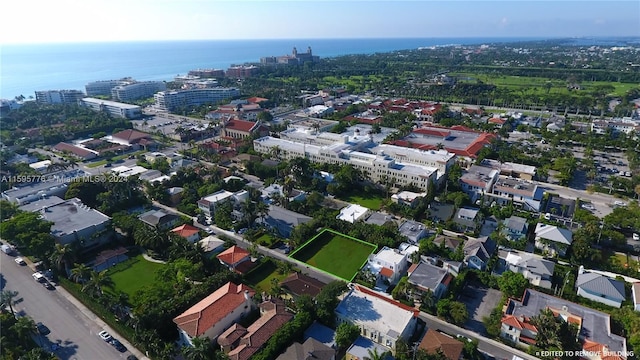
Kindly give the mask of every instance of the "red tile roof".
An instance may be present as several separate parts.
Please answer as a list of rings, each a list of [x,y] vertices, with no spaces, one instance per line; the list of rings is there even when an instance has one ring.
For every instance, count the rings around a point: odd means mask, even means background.
[[[129,143],[134,143],[140,140],[145,139],[150,139],[152,135],[131,129],[126,129],[128,130],[124,130],[112,135],[112,137],[120,139],[128,142]]]
[[[506,325],[512,326],[515,328],[522,329],[526,329],[531,331],[537,333],[537,331],[536,327],[529,323],[529,319],[522,319],[525,321],[522,321],[515,316],[513,315],[505,315],[502,320],[502,323]]]
[[[450,135],[450,131],[446,129],[439,130],[437,129],[432,129],[434,128],[428,129],[421,128],[419,129],[414,130],[415,133],[427,135],[436,136],[446,137]]]
[[[243,284],[239,285],[229,282],[221,287],[205,298],[172,320],[185,332],[190,336],[194,337],[202,335],[219,321],[225,317],[231,312],[246,302],[245,291],[248,291],[250,296],[256,294],[254,290]]]
[[[419,264],[412,264],[409,268],[407,272],[408,272],[408,274],[414,273],[412,272],[417,268]]]
[[[256,125],[256,122],[247,121],[243,120],[239,120],[233,119],[235,120],[231,120],[225,124],[225,128],[227,129],[246,132],[251,132]]]
[[[394,272],[393,271],[393,270],[387,267],[382,267],[382,268],[380,271],[380,275],[385,276],[383,277],[389,278],[393,277]]]
[[[266,98],[256,97],[252,97],[247,99],[247,101],[250,103],[256,104],[270,100]]]
[[[440,349],[447,359],[454,360],[458,360],[462,353],[464,347],[463,343],[449,336],[440,333],[432,329],[429,329],[418,346],[429,354],[436,354]]]
[[[170,230],[174,233],[182,237],[187,238],[199,232],[199,229],[193,226],[186,224],[185,224]]]
[[[56,150],[62,152],[69,152],[73,154],[81,157],[85,157],[86,156],[94,153],[86,149],[81,148],[74,145],[63,142],[61,142],[54,146],[55,151]]]
[[[248,251],[238,246],[233,246],[217,255],[218,259],[226,264],[230,265],[234,265],[243,260],[251,254]]]

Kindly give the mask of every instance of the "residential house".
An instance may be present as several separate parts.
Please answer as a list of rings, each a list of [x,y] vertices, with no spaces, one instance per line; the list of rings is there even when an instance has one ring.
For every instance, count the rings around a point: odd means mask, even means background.
[[[400,225],[398,229],[401,234],[408,239],[411,244],[416,244],[422,239],[428,236],[429,232],[425,225],[419,222],[412,220],[407,220]]]
[[[245,190],[241,190],[234,193],[229,191],[223,190],[214,193],[206,196],[198,200],[197,204],[199,209],[207,216],[213,216],[215,212],[217,206],[225,201],[229,201],[235,204],[247,201],[249,197],[249,193]]]
[[[511,251],[506,254],[505,261],[506,265],[509,270],[515,273],[520,273],[533,285],[551,290],[551,281],[554,273],[555,263],[533,254],[524,252]]]
[[[177,215],[169,213],[162,209],[158,210],[154,209],[146,212],[138,216],[139,220],[151,227],[156,228],[162,230],[166,230],[172,228],[179,221],[179,217]]]
[[[179,204],[182,198],[182,195],[184,191],[185,190],[181,187],[172,187],[166,190],[169,196],[168,200],[170,204],[174,206]]]
[[[392,356],[388,355],[389,349],[375,342],[368,338],[361,336],[359,336],[354,342],[347,350],[345,356],[344,360],[363,360],[370,359],[371,354],[374,353],[381,355],[388,354],[382,358],[384,360],[390,360],[394,359]]]
[[[205,253],[218,253],[224,250],[225,241],[215,236],[211,235],[198,241],[199,246],[202,248]]]
[[[277,197],[281,198],[285,198],[285,193],[283,185],[273,183],[275,184],[270,185],[262,190],[262,198],[267,201]],[[290,202],[297,201],[301,201],[305,200],[306,196],[306,192],[296,189],[292,189],[287,195],[286,199]]]
[[[401,254],[399,250],[384,246],[377,254],[373,254],[369,256],[367,268],[372,274],[376,275],[377,280],[387,282],[392,285],[397,283],[404,275],[409,267],[407,255]]]
[[[372,212],[367,218],[364,223],[371,224],[381,226],[388,222],[392,222],[394,220],[392,215],[380,212]]]
[[[325,284],[320,281],[316,279],[298,272],[295,272],[280,282],[281,289],[283,289],[294,297],[297,298],[303,295],[308,295],[314,298],[320,293]]]
[[[181,343],[187,345],[192,346],[192,340],[196,337],[205,337],[214,340],[233,324],[249,314],[255,307],[252,298],[255,293],[254,290],[243,284],[238,285],[230,282],[221,287],[205,298],[184,312],[173,319],[178,327]]]
[[[623,282],[595,273],[585,272],[583,267],[581,265],[575,284],[577,291],[577,295],[587,298],[593,301],[599,302],[613,307],[620,308],[626,297],[625,287]]]
[[[550,254],[552,256],[558,255],[562,257],[566,256],[567,249],[572,243],[572,233],[570,230],[557,227],[558,226],[549,225],[542,223],[537,223],[535,230],[535,247],[538,249]]]
[[[496,243],[490,237],[484,237],[480,238],[470,238],[465,242],[463,248],[464,256],[464,262],[466,266],[473,269],[484,270],[496,249]]]
[[[370,339],[374,342],[393,350],[398,340],[402,339],[406,341],[413,335],[417,323],[418,311],[391,298],[362,286],[354,284],[335,309],[337,323],[347,322],[356,325],[360,328],[362,336]]]
[[[479,209],[473,208],[464,207],[459,209],[458,210],[453,220],[453,221],[462,232],[475,232],[478,226],[482,224],[482,214]]]
[[[217,340],[222,349],[230,360],[247,360],[262,348],[269,339],[285,324],[292,320],[293,314],[289,313],[281,300],[275,300],[273,301],[265,301],[259,305],[260,311],[260,317],[252,324],[246,328],[239,324],[235,324],[219,336]]]
[[[336,351],[332,348],[312,338],[309,338],[302,344],[295,342],[285,350],[286,351],[276,358],[276,360],[335,360]]]
[[[316,321],[314,321],[312,325],[304,331],[303,341],[312,338],[326,345],[327,346],[336,349],[335,338],[335,330],[324,325]]]
[[[409,275],[408,280],[409,284],[413,285],[418,298],[426,292],[431,292],[435,301],[439,300],[445,293],[453,277],[447,270],[440,267],[438,267],[427,262],[421,262],[418,264],[413,264],[408,271]]]
[[[473,165],[459,178],[462,189],[470,198],[472,202],[484,199],[485,194],[490,193],[493,186],[499,177],[499,171],[488,167]]]
[[[634,282],[632,286],[632,298],[635,312],[636,311],[640,311],[640,282]]]
[[[463,242],[461,239],[448,236],[444,235],[438,235],[434,238],[433,242],[434,244],[449,250],[449,251],[454,252]]]
[[[492,191],[489,195],[492,201],[494,201],[499,205],[507,205],[513,203],[514,205],[522,207],[524,210],[538,212],[540,211],[544,190],[536,184],[523,179],[519,179],[501,176],[494,185]]]
[[[249,251],[246,250],[236,245],[234,245],[217,255],[216,257],[222,264],[226,266],[233,271],[241,273],[246,273],[253,265]]]
[[[354,223],[359,220],[363,220],[367,217],[370,212],[371,211],[367,208],[357,204],[350,204],[346,207],[341,209],[339,214],[336,218],[347,222]]]
[[[626,339],[611,332],[611,320],[609,314],[570,302],[566,300],[531,289],[526,289],[520,301],[511,297],[506,305],[501,327],[501,337],[511,341],[517,345],[527,347],[535,343],[535,338],[538,330],[530,322],[532,317],[540,314],[541,310],[551,310],[556,317],[574,324],[579,328],[578,337],[582,344],[583,350],[595,353],[611,352],[611,356],[597,356],[590,359],[613,360],[627,359],[627,352]]]
[[[285,238],[289,238],[293,229],[297,226],[308,222],[312,220],[312,218],[302,214],[294,212],[278,206],[270,205],[267,215],[264,219],[264,224],[277,232],[281,236]]]
[[[516,216],[512,216],[504,220],[504,226],[501,232],[508,239],[512,241],[519,241],[525,239],[527,234],[528,226],[527,219],[520,217]]]
[[[455,210],[455,206],[453,204],[449,204],[433,202],[429,206],[429,218],[436,223],[443,223],[451,219],[454,214]]]
[[[462,342],[452,337],[431,329],[429,329],[418,346],[418,349],[422,349],[428,354],[435,354],[442,353],[448,360],[458,360],[462,359],[462,354],[464,346]]]
[[[418,200],[427,196],[427,192],[417,193],[409,191],[402,191],[392,195],[391,198],[392,202],[413,207],[417,204]]]
[[[192,243],[197,242],[200,238],[199,229],[191,225],[187,224],[184,224],[171,230],[171,232],[183,238]]]

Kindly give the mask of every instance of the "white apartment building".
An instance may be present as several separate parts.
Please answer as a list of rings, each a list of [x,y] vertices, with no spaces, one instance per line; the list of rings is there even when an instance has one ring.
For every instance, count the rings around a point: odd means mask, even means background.
[[[135,81],[130,78],[124,78],[117,80],[105,80],[89,82],[85,87],[85,89],[87,96],[110,96],[113,88],[117,86],[129,84]]]
[[[111,98],[120,101],[131,101],[143,98],[148,98],[153,96],[157,92],[166,90],[166,84],[162,81],[145,81],[143,82],[136,82],[128,84],[118,85],[111,89]]]
[[[213,88],[198,88],[186,90],[174,91],[163,91],[159,92],[154,95],[155,105],[159,110],[169,111],[181,106],[194,106],[210,103],[214,104],[223,100],[235,97],[240,95],[240,91],[235,88],[215,87]]]
[[[102,111],[106,112],[115,117],[130,119],[135,119],[140,117],[142,113],[142,110],[140,106],[93,98],[85,98],[81,100],[83,106],[89,107],[96,111]]]
[[[77,104],[85,95],[82,91],[76,90],[49,90],[45,91],[35,91],[36,98],[36,102],[42,104]]]
[[[430,182],[438,184],[443,180],[447,170],[454,162],[455,154],[444,151],[425,151],[389,145],[376,145],[369,136],[323,133],[316,135],[292,131],[285,131],[282,138],[275,138],[269,136],[254,140],[254,149],[258,152],[268,154],[277,152],[279,157],[287,160],[298,157],[304,157],[314,162],[321,163],[350,164],[364,173],[371,181],[382,183],[391,181],[396,186],[403,186],[412,184],[423,190],[427,190]]]

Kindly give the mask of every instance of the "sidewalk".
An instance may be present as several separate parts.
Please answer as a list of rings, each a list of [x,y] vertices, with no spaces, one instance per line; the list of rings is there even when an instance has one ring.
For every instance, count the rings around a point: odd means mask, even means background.
[[[109,326],[99,317],[78,300],[65,289],[61,286],[56,286],[56,291],[65,298],[85,316],[92,322],[102,329],[106,330],[111,334],[117,334],[120,341],[123,345],[127,347],[128,351],[137,357],[142,360],[151,360],[136,348],[117,332]],[[35,266],[27,257],[23,257],[28,267],[35,272]]]

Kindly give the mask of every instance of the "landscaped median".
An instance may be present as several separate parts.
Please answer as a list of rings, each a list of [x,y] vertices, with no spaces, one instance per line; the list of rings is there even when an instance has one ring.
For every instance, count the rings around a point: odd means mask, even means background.
[[[315,236],[300,247],[290,255],[290,257],[331,275],[336,276],[350,283],[358,272],[366,263],[370,254],[374,253],[378,246],[340,233],[330,229],[323,229]]]

